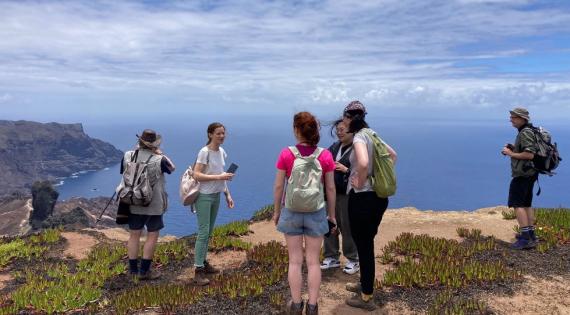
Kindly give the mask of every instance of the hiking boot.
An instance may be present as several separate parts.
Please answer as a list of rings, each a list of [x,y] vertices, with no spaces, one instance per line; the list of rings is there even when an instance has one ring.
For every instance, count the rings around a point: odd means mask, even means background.
[[[162,274],[158,271],[152,270],[152,269],[144,273],[139,273],[138,278],[138,279],[142,281],[147,280],[154,280],[160,277],[161,275]]]
[[[345,285],[345,289],[350,292],[353,292],[359,294],[362,292],[362,288],[360,283],[359,282],[357,283],[348,283]]]
[[[529,231],[530,233],[531,241],[535,242],[539,242],[539,239],[534,232],[535,231]],[[517,233],[516,232],[515,237],[517,240],[520,239],[524,238],[524,237],[521,233]]]
[[[536,245],[537,244],[533,241],[526,238],[519,238],[512,244],[510,245],[511,249],[520,250],[530,249],[535,247]]]
[[[204,261],[204,267],[207,274],[215,274],[220,272],[220,270],[212,266],[208,261]]]
[[[357,293],[359,294],[356,294],[352,297],[346,300],[346,304],[348,305],[356,308],[360,308],[365,310],[372,311],[376,309],[376,306],[374,302],[374,298],[372,296],[366,303],[362,298],[361,293]]]
[[[360,270],[359,263],[358,261],[354,261],[348,260],[348,261],[343,269],[343,272],[348,274],[351,275],[355,274],[356,273]]]
[[[302,315],[304,306],[304,302],[302,300],[300,306],[295,305],[293,302],[293,300],[289,300],[286,307],[286,314],[291,315]]]
[[[314,308],[311,307],[309,303],[306,304],[305,313],[307,315],[318,315],[318,303],[314,305]]]
[[[327,270],[332,268],[336,268],[340,267],[340,262],[339,260],[332,257],[326,257],[323,261],[320,266],[321,270]]]
[[[199,286],[204,286],[209,284],[210,282],[211,281],[207,278],[206,277],[206,272],[207,274],[205,267],[195,267],[195,274],[193,279],[193,283]]]

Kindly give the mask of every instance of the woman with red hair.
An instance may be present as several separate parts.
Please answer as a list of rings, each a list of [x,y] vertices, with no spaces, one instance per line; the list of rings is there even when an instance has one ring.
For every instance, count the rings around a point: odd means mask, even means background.
[[[308,271],[308,285],[309,297],[306,308],[306,314],[318,314],[318,307],[319,289],[321,280],[320,257],[320,251],[324,236],[329,230],[329,224],[327,220],[336,225],[335,214],[335,191],[334,176],[335,164],[330,152],[317,146],[320,139],[319,128],[319,123],[313,115],[307,112],[301,112],[294,115],[293,128],[295,137],[298,143],[294,146],[282,149],[276,165],[277,171],[274,186],[274,211],[273,220],[279,231],[285,234],[289,257],[288,279],[291,293],[291,299],[287,306],[289,314],[302,314],[304,304],[301,296],[303,252],[305,252]],[[285,180],[287,180],[287,188],[284,196]],[[327,198],[325,208],[324,192]]]

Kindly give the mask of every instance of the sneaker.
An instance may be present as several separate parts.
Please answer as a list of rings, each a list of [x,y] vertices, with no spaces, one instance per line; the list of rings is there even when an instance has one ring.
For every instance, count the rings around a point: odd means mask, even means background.
[[[206,260],[205,262],[204,260],[204,264],[205,272],[208,274],[215,274],[220,272],[220,270],[214,267]]]
[[[362,288],[360,283],[359,282],[357,283],[348,283],[345,285],[345,289],[350,292],[358,293],[359,294],[362,292]]]
[[[376,310],[376,306],[374,302],[374,298],[372,298],[367,302],[365,302],[362,298],[360,293],[359,293],[357,294],[356,294],[352,297],[346,300],[346,304],[353,307],[358,308],[364,309],[370,311]]]
[[[343,269],[343,272],[348,274],[351,275],[355,274],[356,273],[360,270],[359,263],[358,261],[354,261],[348,260],[348,261]]]
[[[161,275],[162,274],[158,271],[154,270],[151,269],[145,273],[139,273],[138,278],[138,279],[142,281],[147,280],[154,280],[160,277]]]
[[[324,259],[320,266],[321,270],[327,270],[332,268],[336,268],[340,267],[340,261],[337,259],[330,257],[328,257]]]
[[[302,300],[300,307],[298,307],[294,304],[292,300],[289,300],[286,306],[286,314],[291,315],[302,315],[304,306],[304,302]]]
[[[525,238],[519,238],[512,244],[510,245],[511,249],[519,250],[530,249],[535,247],[536,245],[537,244],[533,241]]]
[[[539,242],[540,239],[533,233],[531,233],[531,240],[534,242]],[[520,233],[516,233],[515,236],[515,237],[517,240],[522,239],[525,237]]]

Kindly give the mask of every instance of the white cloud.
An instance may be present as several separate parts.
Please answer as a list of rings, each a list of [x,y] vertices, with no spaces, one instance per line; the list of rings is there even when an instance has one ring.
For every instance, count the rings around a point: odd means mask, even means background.
[[[313,1],[297,3],[248,0],[237,2],[181,2],[150,4],[106,1],[66,2],[52,1],[36,2],[0,1],[0,85],[11,90],[43,95],[73,93],[138,93],[172,94],[174,99],[212,99],[226,102],[255,103],[279,102],[283,104],[343,102],[353,98],[380,101],[391,106],[413,106],[419,103],[431,106],[461,106],[461,102],[486,106],[503,103],[508,97],[529,97],[532,102],[546,104],[546,100],[567,107],[567,88],[562,82],[568,82],[569,71],[552,73],[498,72],[494,66],[500,60],[509,60],[550,49],[560,51],[568,48],[563,42],[547,47],[541,44],[546,38],[555,44],[557,36],[569,33],[570,13],[563,5],[534,9],[524,8],[531,1],[477,1],[473,0],[443,1]]]
[[[11,94],[5,93],[1,95],[0,96],[0,104],[2,104],[10,102],[12,99],[13,101],[13,96]]]

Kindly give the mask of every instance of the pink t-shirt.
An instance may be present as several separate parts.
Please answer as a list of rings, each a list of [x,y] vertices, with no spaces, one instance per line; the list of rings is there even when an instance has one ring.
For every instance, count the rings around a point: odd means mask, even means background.
[[[282,150],[278,158],[276,165],[277,169],[281,170],[285,170],[287,178],[290,176],[294,162],[295,156],[288,147]],[[335,167],[335,163],[331,153],[328,150],[324,149],[317,159],[320,163],[323,170],[323,175],[329,172],[334,171]],[[302,156],[307,156],[312,154],[316,150],[317,146],[310,146],[296,145],[297,148]]]

